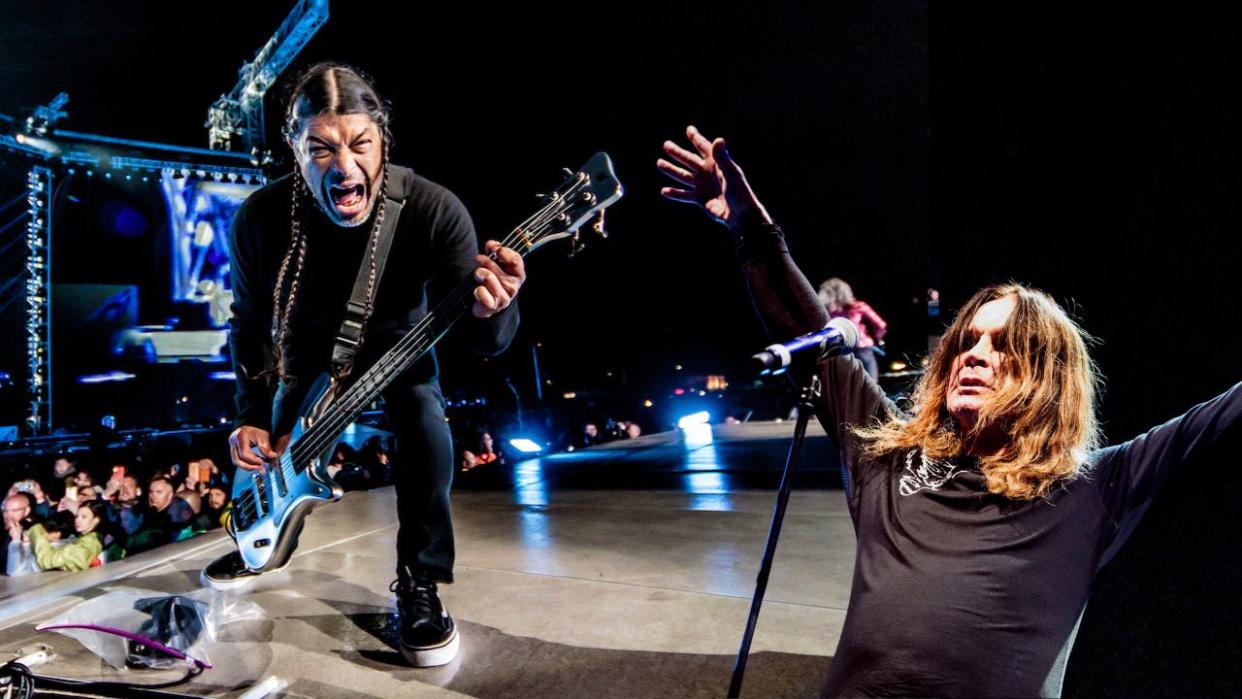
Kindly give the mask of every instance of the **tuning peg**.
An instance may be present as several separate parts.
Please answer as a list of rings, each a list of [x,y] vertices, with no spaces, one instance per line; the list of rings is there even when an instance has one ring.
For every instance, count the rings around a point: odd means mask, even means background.
[[[604,211],[602,208],[598,213],[596,218],[592,226],[593,231],[602,238],[606,239],[609,235],[605,229],[604,216]]]
[[[571,178],[576,176],[576,172],[568,168],[562,168],[562,171],[566,176]]]
[[[575,257],[584,250],[585,244],[581,239],[580,235],[576,232],[571,239],[571,247],[569,255],[571,258]]]

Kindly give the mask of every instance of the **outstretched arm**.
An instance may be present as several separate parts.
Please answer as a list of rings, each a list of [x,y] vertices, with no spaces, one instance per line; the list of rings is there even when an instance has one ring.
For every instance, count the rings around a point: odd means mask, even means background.
[[[747,284],[759,315],[773,339],[785,339],[821,329],[827,324],[828,317],[814,290],[791,257],[783,235],[755,194],[739,165],[732,159],[724,139],[709,140],[691,125],[685,131],[693,150],[686,149],[669,140],[662,145],[667,158],[657,160],[657,167],[677,184],[662,188],[661,193],[666,199],[698,205],[710,216],[733,231],[739,238],[739,254]]]
[[[694,150],[687,150],[668,140],[663,145],[668,159],[657,160],[657,167],[677,183],[660,191],[668,199],[696,205],[737,234],[742,267],[753,302],[770,335],[781,340],[819,330],[827,324],[828,316],[816,293],[792,259],[783,234],[755,195],[740,167],[730,156],[724,139],[710,141],[691,125],[685,132]],[[817,412],[820,420],[842,449],[847,482],[857,483],[858,447],[847,428],[897,413],[897,409],[855,358],[849,355],[821,359],[817,368],[823,386]],[[851,485],[850,501],[852,511],[857,505],[857,489]]]
[[[1101,502],[1115,523],[1116,529],[1112,549],[1113,553],[1125,541],[1163,485],[1181,464],[1193,458],[1229,434],[1237,434],[1242,421],[1242,382],[1213,399],[1195,406],[1182,415],[1124,443],[1101,450],[1094,455],[1095,465],[1090,475],[1091,481],[1099,491]],[[1103,561],[1111,557],[1111,551]]]

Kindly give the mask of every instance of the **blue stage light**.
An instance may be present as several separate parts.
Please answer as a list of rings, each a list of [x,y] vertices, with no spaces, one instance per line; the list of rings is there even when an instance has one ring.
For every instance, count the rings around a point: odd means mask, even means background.
[[[520,452],[529,454],[542,452],[543,448],[537,443],[529,439],[523,438],[514,438],[509,440],[509,444]]]
[[[697,425],[707,424],[710,420],[710,414],[706,411],[701,411],[684,416],[679,419],[677,424],[680,429],[685,429]]]
[[[78,377],[77,382],[84,384],[92,384],[127,381],[136,378],[135,374],[117,371],[113,371],[102,374],[88,375]]]

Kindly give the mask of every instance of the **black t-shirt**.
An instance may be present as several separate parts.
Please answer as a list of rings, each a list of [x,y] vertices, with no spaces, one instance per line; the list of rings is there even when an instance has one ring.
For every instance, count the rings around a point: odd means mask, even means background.
[[[356,377],[424,317],[430,308],[473,272],[479,245],[471,219],[462,202],[447,189],[402,167],[390,166],[389,197],[405,201],[364,340],[351,374]],[[233,289],[230,347],[237,380],[237,425],[272,426],[273,383],[269,380],[250,378],[272,365],[271,330],[273,295],[278,272],[291,240],[291,177],[285,175],[252,194],[238,211],[230,233],[231,280]],[[308,225],[306,254],[286,350],[288,370],[298,380],[281,393],[275,434],[289,431],[299,404],[315,378],[329,368],[332,349],[359,268],[368,250],[372,222],[352,228],[335,226],[317,206],[311,205],[300,216]],[[468,315],[457,331],[469,334],[467,345],[489,355],[503,351],[517,330],[517,303],[485,322]],[[398,385],[436,380],[435,354],[430,353],[399,378]]]
[[[1124,542],[1171,471],[1237,424],[1242,416],[1242,384],[1133,440],[1088,454],[1086,475],[1057,485],[1045,500],[1020,501],[989,493],[982,473],[973,459],[933,460],[915,449],[868,460],[848,427],[901,416],[855,357],[822,359],[817,366],[823,391],[817,415],[842,450],[843,477],[858,540],[850,602],[840,640],[824,686],[824,695],[1027,696],[1059,694],[1066,659],[1094,576]],[[815,293],[795,265],[779,231],[757,227],[743,236],[742,259],[756,304],[770,328],[792,337],[822,326]]]

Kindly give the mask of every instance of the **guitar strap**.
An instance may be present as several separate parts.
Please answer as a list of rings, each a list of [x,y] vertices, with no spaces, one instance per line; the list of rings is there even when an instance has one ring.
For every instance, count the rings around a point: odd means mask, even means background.
[[[370,275],[369,256],[364,254],[346,310],[345,315],[334,346],[331,363],[331,372],[339,387],[352,371],[354,359],[363,339],[364,328],[373,310],[373,299],[368,298]],[[383,220],[377,235],[375,254],[375,275],[373,289],[377,293],[388,254],[392,243],[404,201],[387,198],[383,201]]]

